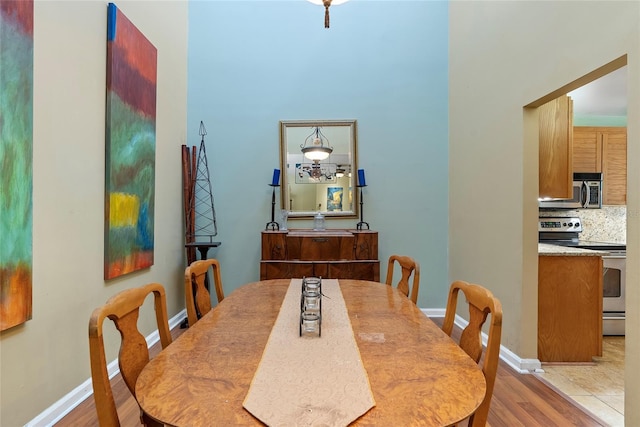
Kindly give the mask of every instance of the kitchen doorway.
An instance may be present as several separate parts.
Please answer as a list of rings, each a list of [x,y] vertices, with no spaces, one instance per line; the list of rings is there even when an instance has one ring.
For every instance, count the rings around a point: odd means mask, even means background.
[[[571,364],[542,364],[543,372],[537,375],[544,381],[611,426],[624,426],[624,370],[625,336],[604,336],[603,341],[603,356],[594,358],[593,363]],[[569,95],[573,101],[573,126],[611,127],[626,126],[627,111],[626,106],[628,96],[626,84],[627,77],[626,56],[623,56],[570,83],[541,99],[540,105],[565,94]],[[583,226],[588,223],[589,239],[604,241],[608,239],[621,240],[626,244],[626,205],[604,206],[602,210],[576,210],[571,213],[583,218]],[[610,222],[622,216],[622,222]]]

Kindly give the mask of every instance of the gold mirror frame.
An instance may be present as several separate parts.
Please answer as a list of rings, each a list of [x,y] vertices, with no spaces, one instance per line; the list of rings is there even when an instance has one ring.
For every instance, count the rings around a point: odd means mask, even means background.
[[[357,120],[318,120],[312,121],[288,120],[280,122],[280,131],[281,199],[281,208],[288,211],[288,219],[311,218],[319,211],[327,218],[358,218],[358,194],[356,186],[357,168]],[[309,138],[315,134],[317,127],[333,150],[328,158],[317,163],[305,158],[301,150],[306,141],[309,146]],[[340,177],[340,169],[344,169],[344,176]]]

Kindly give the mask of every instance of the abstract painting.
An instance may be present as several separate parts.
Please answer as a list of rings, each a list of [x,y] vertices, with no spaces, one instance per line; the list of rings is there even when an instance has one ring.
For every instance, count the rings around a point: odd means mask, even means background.
[[[342,211],[343,191],[343,187],[327,187],[327,211]]]
[[[0,332],[32,319],[32,231],[33,217],[32,211],[33,115],[33,0],[13,1],[0,0],[0,237]]]
[[[155,171],[157,50],[113,3],[109,3],[107,25],[107,66],[105,208],[105,279],[111,279],[154,265],[154,217]]]

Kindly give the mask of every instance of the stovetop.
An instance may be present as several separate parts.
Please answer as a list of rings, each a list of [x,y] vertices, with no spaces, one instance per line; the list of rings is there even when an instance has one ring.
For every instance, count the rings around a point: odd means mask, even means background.
[[[538,222],[539,242],[558,245],[568,247],[573,247],[585,249],[612,251],[626,251],[626,244],[620,243],[580,240],[579,235],[583,230],[580,218],[576,217],[540,217]]]
[[[585,249],[599,250],[622,251],[626,250],[626,244],[620,243],[608,242],[604,242],[565,240],[542,239],[538,241],[541,243],[545,243],[568,247],[573,247]]]

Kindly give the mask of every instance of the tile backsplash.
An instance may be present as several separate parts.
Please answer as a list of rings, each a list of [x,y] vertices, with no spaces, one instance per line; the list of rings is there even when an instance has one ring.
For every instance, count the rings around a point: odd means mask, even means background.
[[[626,244],[626,206],[603,206],[602,209],[561,210],[555,211],[540,211],[540,216],[576,216],[581,219],[583,230],[579,237],[580,240],[618,243]]]

